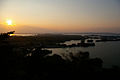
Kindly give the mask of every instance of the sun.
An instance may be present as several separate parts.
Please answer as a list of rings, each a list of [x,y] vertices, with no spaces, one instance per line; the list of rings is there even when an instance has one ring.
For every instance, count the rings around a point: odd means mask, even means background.
[[[12,20],[6,20],[7,25],[13,25],[13,24]]]

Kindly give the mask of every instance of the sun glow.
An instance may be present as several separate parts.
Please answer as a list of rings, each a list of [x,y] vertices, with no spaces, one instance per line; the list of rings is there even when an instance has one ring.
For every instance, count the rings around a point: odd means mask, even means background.
[[[13,25],[13,24],[12,20],[6,20],[7,25]]]

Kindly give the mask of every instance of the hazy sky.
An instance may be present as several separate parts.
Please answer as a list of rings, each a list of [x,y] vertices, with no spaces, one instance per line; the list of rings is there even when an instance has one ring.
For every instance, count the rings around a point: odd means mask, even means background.
[[[0,23],[4,23],[7,18],[10,19],[12,19],[16,25],[14,28],[11,27],[11,31],[12,29],[16,30],[18,32],[24,32],[22,33],[29,32],[71,32],[120,32],[120,0],[0,0]],[[10,29],[6,29],[7,26],[4,26],[4,24],[0,24],[0,32],[4,31],[5,30],[10,30]]]

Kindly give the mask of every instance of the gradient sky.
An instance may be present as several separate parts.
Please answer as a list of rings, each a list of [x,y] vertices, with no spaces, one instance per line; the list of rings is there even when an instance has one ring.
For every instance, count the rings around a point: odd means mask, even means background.
[[[9,29],[5,28],[8,27],[3,24],[0,24],[0,32],[11,30],[15,30],[19,33],[27,33],[32,32],[30,33],[51,32],[120,32],[120,0],[0,0],[0,23],[4,23],[7,18],[10,19],[12,19],[16,25],[14,28],[12,27]]]

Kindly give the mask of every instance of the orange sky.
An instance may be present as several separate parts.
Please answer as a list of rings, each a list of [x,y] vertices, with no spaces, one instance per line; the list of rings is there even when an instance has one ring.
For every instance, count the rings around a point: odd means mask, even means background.
[[[2,0],[0,8],[0,28],[0,32],[10,30],[15,30],[19,33],[28,33],[33,32],[37,33],[44,32],[120,32],[120,2],[117,0]],[[7,18],[11,19],[16,25],[13,29],[13,27],[6,29],[6,27],[9,27],[3,24],[6,20]]]

